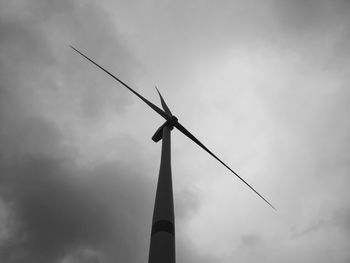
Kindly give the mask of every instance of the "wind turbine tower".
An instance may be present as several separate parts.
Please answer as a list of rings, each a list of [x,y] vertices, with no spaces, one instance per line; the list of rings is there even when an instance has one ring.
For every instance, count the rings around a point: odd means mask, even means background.
[[[162,141],[162,146],[160,167],[155,200],[152,223],[151,237],[149,255],[149,263],[175,263],[175,222],[173,198],[172,178],[171,167],[171,132],[174,127],[190,139],[213,157],[223,165],[253,191],[271,207],[276,210],[273,205],[260,194],[240,176],[213,153],[191,133],[179,123],[177,118],[171,112],[157,88],[163,110],[158,107],[146,99],[118,78],[78,50],[70,45],[70,47],[113,78],[146,103],[151,108],[165,119],[164,124],[160,126],[151,139],[156,142]]]
[[[172,115],[161,95],[157,89],[164,111],[172,117],[161,126],[160,126],[152,138],[156,143],[162,138],[162,143],[161,160],[156,195],[153,215],[149,256],[149,263],[167,262],[171,263],[175,263],[175,225],[172,182],[171,161],[171,131],[174,125],[177,121],[176,117]]]

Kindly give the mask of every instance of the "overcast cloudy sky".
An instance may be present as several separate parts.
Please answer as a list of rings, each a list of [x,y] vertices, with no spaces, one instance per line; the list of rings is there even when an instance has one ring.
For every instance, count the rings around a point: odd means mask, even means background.
[[[37,0],[0,0],[0,261],[6,263],[76,263],[147,262],[152,214],[159,165],[161,144],[156,144],[150,139],[163,120],[128,91],[69,48],[70,43],[90,56],[156,104],[160,105],[154,85],[158,86],[172,111],[186,127],[277,207],[276,213],[215,160],[174,129],[172,136],[172,160],[176,222],[176,236],[177,262],[287,262],[350,262],[350,106],[350,2],[329,0],[263,1],[203,1]]]

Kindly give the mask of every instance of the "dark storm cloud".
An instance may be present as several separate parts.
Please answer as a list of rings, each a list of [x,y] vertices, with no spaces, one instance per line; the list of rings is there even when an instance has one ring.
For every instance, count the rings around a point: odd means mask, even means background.
[[[139,164],[140,170],[136,172],[119,162],[103,163],[93,168],[85,169],[76,166],[70,149],[65,149],[62,142],[63,136],[50,122],[37,118],[32,118],[20,123],[18,127],[13,127],[13,138],[1,136],[3,143],[1,148],[0,173],[0,198],[5,206],[5,216],[0,224],[6,228],[6,237],[1,237],[0,250],[0,262],[16,263],[21,262],[61,262],[64,258],[69,258],[89,260],[98,258],[98,262],[113,262],[117,261],[134,262],[142,260],[147,254],[147,248],[151,218],[154,185],[139,171],[148,170],[145,165]],[[140,253],[131,252],[136,248]],[[7,153],[11,148],[12,154]]]
[[[2,262],[14,263],[21,262],[60,262],[64,259],[71,260],[99,260],[95,262],[138,262],[147,258],[152,210],[152,205],[154,198],[154,184],[141,172],[148,169],[142,164],[138,164],[138,169],[133,169],[118,162],[103,163],[91,169],[83,169],[76,166],[66,155],[62,159],[50,157],[50,151],[44,154],[40,153],[23,154],[14,158],[3,160],[0,164],[0,197],[5,205],[7,214],[6,219],[2,224],[7,226],[7,235],[0,244],[0,258]],[[187,262],[199,262],[199,257],[191,252],[189,243],[181,249],[180,256]],[[42,129],[40,133],[43,145],[47,138],[59,144],[60,137],[50,131],[51,129]],[[31,139],[30,129],[23,127],[27,131],[26,136],[15,136],[22,142]],[[181,220],[189,207],[182,203],[178,210]],[[58,147],[53,146],[52,151],[61,151]]]
[[[89,172],[75,169],[70,165],[66,165],[64,161],[38,156],[34,157],[28,156],[22,160],[9,164],[2,164],[1,177],[1,196],[7,206],[9,215],[7,219],[10,223],[9,237],[3,241],[1,248],[1,262],[57,262],[81,249],[87,248],[116,260],[126,259],[130,262],[140,260],[140,254],[135,254],[131,252],[135,247],[140,249],[145,245],[141,241],[146,235],[150,220],[144,216],[149,214],[143,209],[151,208],[150,182],[119,164],[106,164],[101,167]],[[111,262],[109,260],[100,262]]]
[[[5,204],[7,216],[3,224],[7,226],[7,236],[0,245],[0,258],[2,262],[14,263],[21,262],[59,262],[66,258],[93,260],[97,262],[138,262],[147,258],[152,210],[152,205],[154,198],[154,186],[141,171],[147,169],[138,164],[138,169],[132,170],[127,166],[117,162],[103,163],[92,169],[80,169],[69,159],[56,159],[39,154],[27,154],[0,163],[0,197]],[[192,252],[188,240],[185,245],[180,247],[180,257],[186,262],[200,262],[200,257]],[[176,211],[180,214],[188,214],[183,210],[190,209],[184,204]],[[41,132],[44,138],[48,136]],[[179,216],[180,222],[183,217]]]
[[[6,188],[6,195],[2,197],[9,205],[11,215],[8,220],[16,222],[10,238],[2,248],[2,260],[6,262],[57,262],[65,254],[79,246],[89,246],[93,242],[100,243],[101,238],[108,235],[111,226],[107,219],[111,218],[105,213],[101,213],[101,209],[89,198],[89,192],[82,189],[84,187],[74,185],[73,179],[61,166],[57,160],[52,160],[37,157],[32,159],[28,158],[22,163],[13,164],[7,169],[3,170],[2,187]]]

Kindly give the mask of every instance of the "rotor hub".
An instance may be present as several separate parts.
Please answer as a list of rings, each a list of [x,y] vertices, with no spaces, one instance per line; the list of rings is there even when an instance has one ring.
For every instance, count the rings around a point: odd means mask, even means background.
[[[178,121],[177,117],[173,115],[172,115],[170,119],[168,121],[167,119],[167,124],[172,130],[173,128],[173,127]]]

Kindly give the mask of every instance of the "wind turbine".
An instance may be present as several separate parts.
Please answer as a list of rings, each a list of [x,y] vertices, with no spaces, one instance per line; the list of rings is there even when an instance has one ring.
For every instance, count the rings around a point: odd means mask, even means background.
[[[164,118],[165,122],[160,126],[152,137],[152,141],[159,142],[162,138],[162,145],[161,160],[154,207],[152,223],[151,237],[149,255],[149,263],[175,263],[175,231],[174,216],[173,193],[172,185],[171,162],[171,130],[175,127],[182,133],[203,149],[223,165],[259,196],[263,200],[272,208],[276,211],[275,207],[260,194],[240,176],[213,153],[191,133],[187,129],[181,125],[176,117],[171,112],[157,88],[163,110],[152,103],[138,93],[121,80],[81,52],[72,46],[69,46],[74,50],[113,78],[137,96],[156,112]]]

